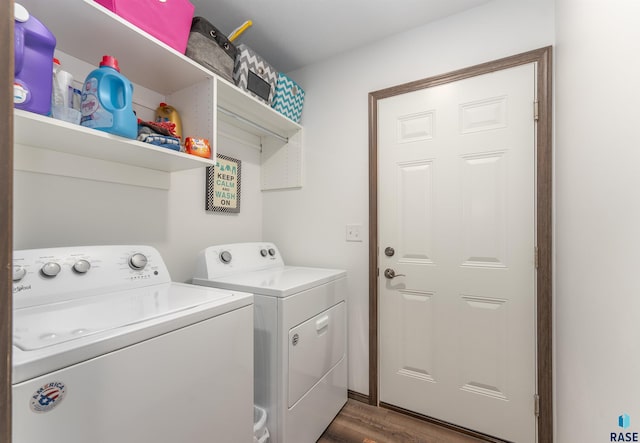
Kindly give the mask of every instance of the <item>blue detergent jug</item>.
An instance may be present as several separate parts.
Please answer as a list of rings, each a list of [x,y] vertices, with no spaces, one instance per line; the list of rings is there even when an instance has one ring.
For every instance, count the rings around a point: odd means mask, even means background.
[[[116,57],[104,55],[99,68],[91,72],[86,78],[82,92],[81,110],[82,114],[81,125],[95,129],[134,139],[137,137],[137,119],[132,108],[133,85],[120,71]]]

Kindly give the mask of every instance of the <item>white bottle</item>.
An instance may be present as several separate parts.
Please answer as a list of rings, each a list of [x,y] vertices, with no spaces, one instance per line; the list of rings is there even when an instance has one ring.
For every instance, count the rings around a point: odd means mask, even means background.
[[[59,119],[75,123],[79,123],[79,112],[73,109],[73,76],[69,73],[61,69],[60,63],[58,59],[54,57],[53,62],[53,76],[52,99],[52,113],[53,117]]]

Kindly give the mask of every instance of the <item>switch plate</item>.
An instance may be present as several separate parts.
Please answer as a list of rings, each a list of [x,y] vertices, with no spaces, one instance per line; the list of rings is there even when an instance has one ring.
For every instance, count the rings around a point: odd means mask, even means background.
[[[355,242],[362,242],[362,224],[350,224],[346,226],[346,241]]]

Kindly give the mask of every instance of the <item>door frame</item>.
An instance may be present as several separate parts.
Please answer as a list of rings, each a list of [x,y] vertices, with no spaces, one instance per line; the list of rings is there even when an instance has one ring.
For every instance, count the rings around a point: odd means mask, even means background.
[[[0,0],[0,17],[4,17],[0,22],[0,52],[7,58],[0,68],[0,107],[0,174],[0,212],[2,218],[0,222],[0,284],[1,288],[0,303],[0,359],[2,363],[0,371],[0,441],[10,443],[12,434],[11,407],[12,342],[12,292],[10,275],[12,271],[12,236],[13,168],[13,88],[14,66],[14,0]]]
[[[378,279],[379,275],[378,250],[378,101],[387,98],[526,64],[537,63],[536,187],[536,230],[537,246],[536,267],[536,342],[538,413],[538,443],[549,443],[553,441],[552,303],[552,69],[552,46],[538,49],[443,74],[387,88],[369,93],[369,403],[401,411],[440,424],[445,423],[380,402],[379,395]],[[445,424],[467,433],[471,432],[454,426]]]

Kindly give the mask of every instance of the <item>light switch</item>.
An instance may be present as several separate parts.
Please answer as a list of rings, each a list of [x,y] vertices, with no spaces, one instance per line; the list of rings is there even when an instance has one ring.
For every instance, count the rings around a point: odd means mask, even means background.
[[[346,226],[346,241],[357,242],[363,242],[362,235],[362,224],[350,224]]]

